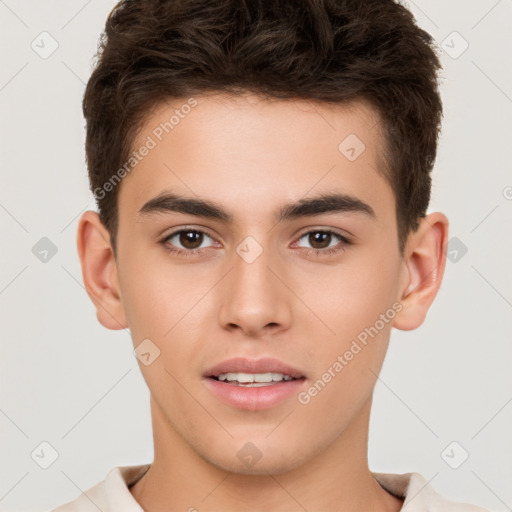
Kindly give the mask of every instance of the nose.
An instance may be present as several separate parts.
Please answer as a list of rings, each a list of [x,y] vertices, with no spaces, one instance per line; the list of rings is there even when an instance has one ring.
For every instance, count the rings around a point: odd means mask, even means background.
[[[233,267],[224,280],[218,313],[218,319],[223,329],[230,331],[240,330],[248,337],[259,337],[280,331],[288,328],[291,320],[291,302],[293,295],[286,285],[286,274],[277,257],[271,257],[270,250],[265,249],[253,261],[245,256],[243,252],[234,254],[233,261]]]

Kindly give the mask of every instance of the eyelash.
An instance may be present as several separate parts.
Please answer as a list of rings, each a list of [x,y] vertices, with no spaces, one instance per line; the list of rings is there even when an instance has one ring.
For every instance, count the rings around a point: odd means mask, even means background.
[[[352,244],[351,240],[337,232],[329,229],[316,229],[303,233],[298,240],[302,239],[303,237],[312,233],[325,233],[333,235],[341,240],[342,244],[342,247],[336,246],[334,248],[322,249],[306,249],[308,252],[320,257],[330,255],[344,250],[343,245],[347,246]],[[192,250],[178,249],[170,247],[167,242],[178,234],[188,232],[201,233],[213,239],[213,237],[207,232],[200,229],[194,229],[191,228],[187,229],[182,229],[175,231],[164,238],[160,242],[166,249],[170,253],[175,254],[179,256],[192,257],[204,249],[194,249]]]

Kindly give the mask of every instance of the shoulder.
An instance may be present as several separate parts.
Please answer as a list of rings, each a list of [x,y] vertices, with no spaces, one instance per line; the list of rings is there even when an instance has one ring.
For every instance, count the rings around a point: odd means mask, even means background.
[[[84,491],[75,499],[65,503],[50,511],[51,512],[91,512],[100,510],[104,510],[104,506],[106,501],[105,484],[105,479],[94,486]]]
[[[128,487],[134,483],[149,469],[150,464],[130,466],[116,466],[109,471],[105,479],[83,492],[75,499],[63,504],[48,512],[98,512],[99,509],[103,512],[112,512],[115,510],[123,510],[123,512],[143,512],[143,510],[131,494]]]
[[[491,512],[488,510],[476,505],[465,503],[451,501],[437,493],[427,480],[419,473],[413,472],[401,474],[381,473],[372,473],[377,482],[387,491],[404,500],[402,509],[407,509],[408,512],[436,512],[441,510],[444,512]]]

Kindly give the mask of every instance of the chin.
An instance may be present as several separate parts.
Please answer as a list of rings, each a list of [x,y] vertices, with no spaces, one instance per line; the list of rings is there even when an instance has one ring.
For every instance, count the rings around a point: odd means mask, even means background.
[[[289,472],[301,464],[302,461],[289,459],[285,461],[272,458],[263,461],[263,458],[250,467],[235,459],[231,458],[229,459],[209,459],[208,462],[223,470],[242,475],[248,475],[261,476],[276,475]]]
[[[211,445],[199,454],[207,462],[223,470],[242,475],[262,475],[286,473],[301,465],[306,463],[313,454],[305,454],[294,446],[281,446],[271,443],[262,436],[260,441],[238,441],[232,440],[228,443],[224,443],[221,452],[212,452]]]

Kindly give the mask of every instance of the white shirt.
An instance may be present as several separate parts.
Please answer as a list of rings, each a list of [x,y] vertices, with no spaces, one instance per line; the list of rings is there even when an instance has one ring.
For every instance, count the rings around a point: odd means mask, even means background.
[[[130,466],[118,466],[111,469],[104,480],[84,492],[74,500],[58,507],[49,512],[99,512],[144,512],[142,508],[132,495],[128,487],[135,484],[145,473],[149,469],[150,464]],[[399,498],[404,499],[402,510],[409,512],[490,512],[483,508],[469,504],[450,501],[437,494],[421,474],[413,472],[402,474],[380,473],[372,473],[377,482],[386,490]]]

